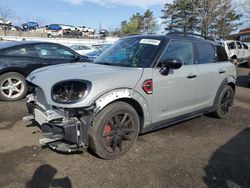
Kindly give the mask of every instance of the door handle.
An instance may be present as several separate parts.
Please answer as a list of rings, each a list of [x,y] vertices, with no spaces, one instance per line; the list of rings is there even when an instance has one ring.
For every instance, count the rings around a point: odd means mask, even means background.
[[[219,74],[223,74],[227,72],[226,71],[222,69],[220,69],[219,72]]]
[[[191,74],[190,73],[187,77],[188,79],[192,79],[197,77],[197,75]]]

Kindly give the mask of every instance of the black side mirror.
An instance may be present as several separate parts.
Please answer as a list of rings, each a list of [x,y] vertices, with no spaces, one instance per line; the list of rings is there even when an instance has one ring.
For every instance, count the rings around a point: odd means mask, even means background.
[[[181,60],[179,59],[163,59],[161,63],[162,65],[162,69],[161,67],[160,73],[163,75],[167,75],[169,74],[169,70],[172,69],[179,69],[182,65],[183,64]]]

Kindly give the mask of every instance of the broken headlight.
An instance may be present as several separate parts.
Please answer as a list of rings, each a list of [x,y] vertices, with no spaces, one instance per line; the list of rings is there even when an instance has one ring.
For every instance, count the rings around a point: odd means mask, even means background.
[[[78,101],[84,98],[88,95],[89,92],[91,87],[91,83],[87,81],[69,80],[71,81],[66,81],[60,82],[54,85],[51,92],[51,96],[54,102],[61,103],[73,103]]]

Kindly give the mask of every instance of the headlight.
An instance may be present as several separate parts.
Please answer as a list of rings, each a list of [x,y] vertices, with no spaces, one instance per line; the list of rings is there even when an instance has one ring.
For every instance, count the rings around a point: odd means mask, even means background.
[[[53,101],[59,103],[73,103],[78,101],[84,98],[88,95],[89,92],[91,87],[91,83],[87,81],[82,81],[68,80],[70,81],[66,81],[60,82],[54,85],[52,89],[51,94]]]

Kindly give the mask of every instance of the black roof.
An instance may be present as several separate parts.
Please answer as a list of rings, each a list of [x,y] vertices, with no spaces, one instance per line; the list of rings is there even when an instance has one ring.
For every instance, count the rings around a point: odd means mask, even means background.
[[[51,43],[49,44],[53,44],[55,43],[40,41],[15,41],[11,42],[9,41],[7,42],[0,42],[0,49],[10,48],[11,47],[24,45],[33,44],[46,44]]]
[[[193,41],[201,42],[205,42],[210,43],[214,45],[219,45],[218,43],[210,39],[207,39],[201,36],[200,37],[195,35],[192,35],[194,36],[188,34],[184,35],[186,34],[182,34],[172,33],[174,34],[160,35],[133,35],[126,37],[129,38],[142,38],[155,39],[162,40],[179,39],[183,39]]]

